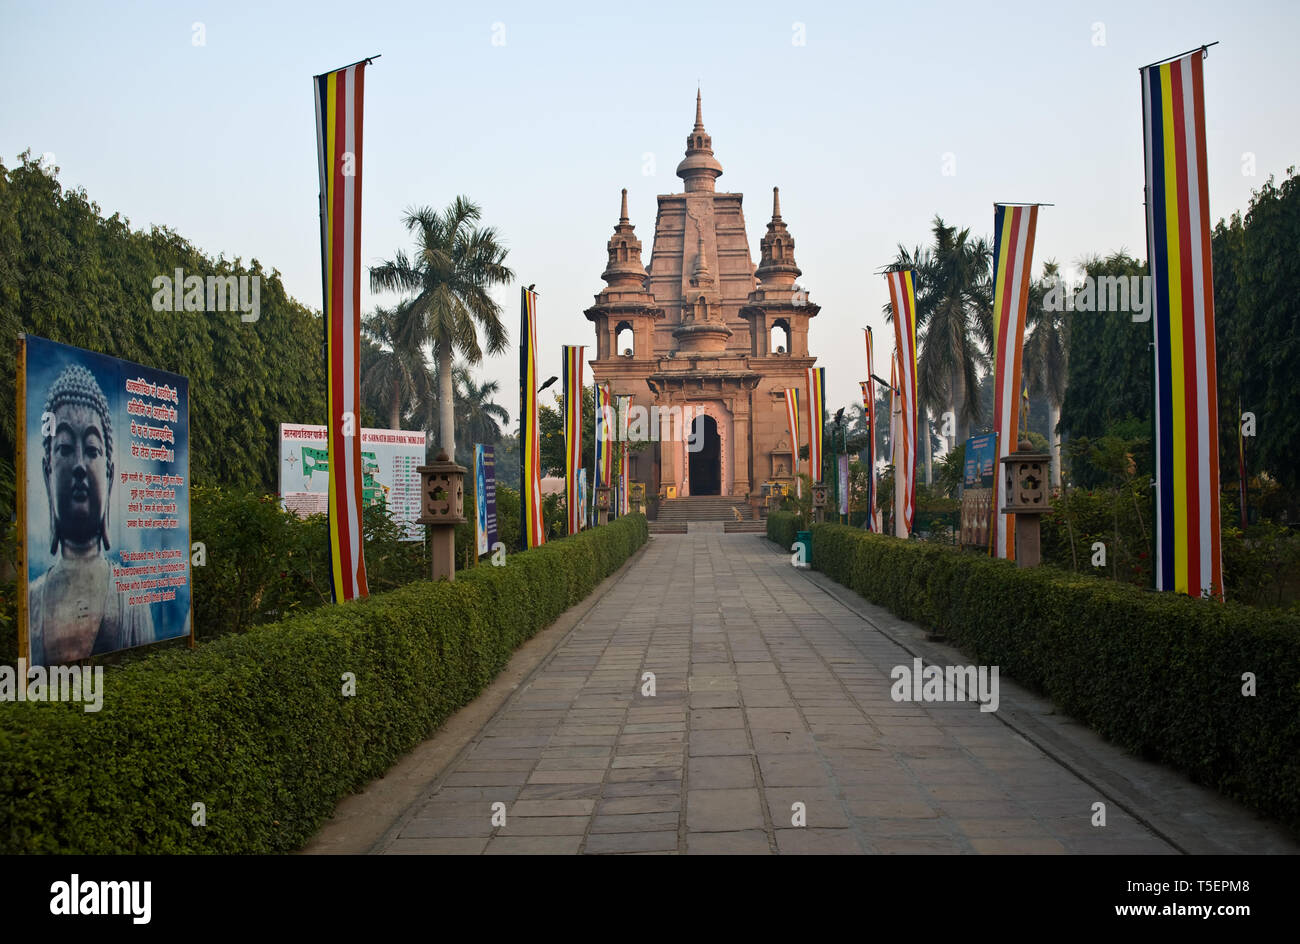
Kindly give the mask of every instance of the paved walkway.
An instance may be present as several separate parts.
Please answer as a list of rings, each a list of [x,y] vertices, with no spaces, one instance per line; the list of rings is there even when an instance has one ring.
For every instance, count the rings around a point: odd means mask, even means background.
[[[1080,776],[974,703],[899,703],[890,699],[890,669],[912,663],[912,655],[803,572],[761,536],[695,533],[658,538],[382,839],[375,851],[391,853],[1168,853],[1180,851],[1095,786],[1106,778]],[[1091,825],[1096,802],[1106,803],[1105,827]],[[654,696],[643,695],[646,672],[654,673]]]

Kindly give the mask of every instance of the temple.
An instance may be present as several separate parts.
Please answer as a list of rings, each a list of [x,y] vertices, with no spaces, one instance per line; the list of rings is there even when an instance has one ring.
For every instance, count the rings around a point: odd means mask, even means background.
[[[626,189],[623,193],[620,217],[607,246],[606,285],[585,314],[596,330],[596,356],[590,363],[597,383],[609,383],[614,395],[631,395],[633,405],[686,411],[697,446],[688,450],[685,436],[670,437],[631,455],[630,477],[661,498],[715,495],[742,501],[760,494],[765,483],[793,484],[793,459],[800,445],[807,445],[806,369],[816,363],[808,350],[808,321],[820,311],[795,280],[802,274],[794,259],[794,241],[782,219],[778,188],[773,189],[772,217],[761,240],[758,267],[751,260],[740,193],[718,192],[714,185],[723,172],[703,123],[701,101],[697,92],[695,123],[676,173],[684,182],[684,193],[660,194],[649,272],[642,263],[642,246],[628,217]],[[790,386],[801,390],[801,443],[791,443],[783,391]]]

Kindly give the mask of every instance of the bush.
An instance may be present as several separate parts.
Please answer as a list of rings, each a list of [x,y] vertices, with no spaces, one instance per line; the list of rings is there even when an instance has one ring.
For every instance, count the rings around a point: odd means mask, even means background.
[[[1129,585],[1065,573],[1049,567],[1018,569],[1013,563],[916,542],[906,542],[837,525],[814,525],[813,566],[872,602],[944,634],[981,663],[996,664],[1017,681],[1050,697],[1060,708],[1125,748],[1184,770],[1194,779],[1300,828],[1300,641],[1300,615],[1143,590]],[[1259,690],[1255,698],[1242,695],[1243,672],[1254,673]]]
[[[766,535],[768,539],[775,542],[784,550],[789,550],[796,539],[798,531],[807,529],[802,516],[796,513],[780,511],[771,511],[766,518]]]
[[[481,566],[459,575],[455,583],[425,581],[343,605],[331,605],[190,650],[169,650],[129,665],[105,670],[103,710],[90,714],[74,703],[0,702],[0,853],[263,853],[295,850],[311,837],[341,797],[379,775],[478,693],[505,666],[513,649],[586,596],[648,539],[645,518],[629,515],[612,524],[509,557],[503,567]],[[206,804],[207,827],[191,826],[192,803]],[[345,672],[355,673],[356,696],[341,697]]]

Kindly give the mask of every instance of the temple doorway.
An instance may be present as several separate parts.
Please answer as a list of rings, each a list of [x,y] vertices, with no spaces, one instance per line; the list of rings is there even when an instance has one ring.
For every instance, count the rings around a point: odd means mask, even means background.
[[[689,493],[694,496],[721,495],[721,441],[716,420],[708,415],[699,415],[694,419],[692,428],[693,442],[703,446],[695,451],[687,451],[689,466]]]

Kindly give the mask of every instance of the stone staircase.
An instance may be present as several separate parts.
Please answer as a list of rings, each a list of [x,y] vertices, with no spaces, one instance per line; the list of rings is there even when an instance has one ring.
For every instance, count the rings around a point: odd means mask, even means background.
[[[648,523],[651,534],[687,534],[689,522],[720,522],[727,533],[740,532],[760,533],[765,531],[765,522],[751,519],[749,503],[745,498],[717,496],[693,496],[661,501],[657,519]]]

